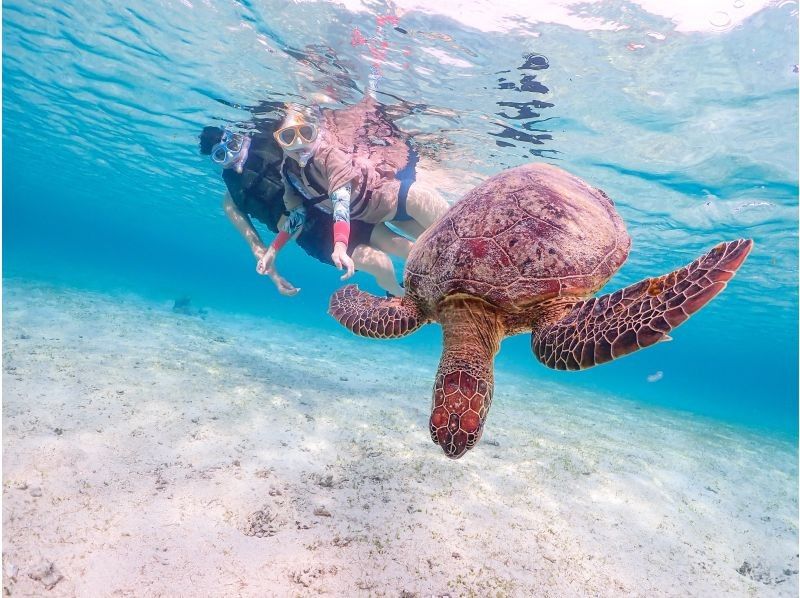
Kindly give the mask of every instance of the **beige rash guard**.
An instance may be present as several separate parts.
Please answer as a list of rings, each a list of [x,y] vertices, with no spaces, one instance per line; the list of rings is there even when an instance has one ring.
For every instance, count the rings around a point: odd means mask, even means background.
[[[350,206],[350,218],[374,224],[391,219],[396,212],[399,181],[392,179],[387,181],[365,160],[359,160],[328,141],[327,135],[323,133],[313,157],[303,169],[293,158],[285,157],[282,169],[284,176],[284,200],[286,208],[290,212],[303,206],[303,197],[287,177],[292,176],[302,187],[302,191],[309,198],[327,195],[318,205],[330,213],[334,210],[330,195],[349,184],[351,189]]]

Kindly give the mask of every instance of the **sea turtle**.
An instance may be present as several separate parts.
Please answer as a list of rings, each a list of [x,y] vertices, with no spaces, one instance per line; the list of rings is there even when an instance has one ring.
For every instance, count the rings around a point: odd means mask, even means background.
[[[427,322],[438,321],[443,329],[444,347],[433,390],[430,434],[450,458],[458,458],[479,441],[493,395],[493,360],[503,337],[532,330],[532,352],[546,367],[576,371],[600,364],[669,338],[668,334],[722,290],[751,250],[752,240],[743,239],[722,243],[688,265],[663,276],[646,279],[610,294],[591,298],[626,261],[631,241],[610,197],[554,165],[534,163],[503,171],[469,192],[415,242],[406,264],[404,298],[377,298],[349,284],[331,296],[329,314],[356,334],[376,338],[395,338],[408,335]]]

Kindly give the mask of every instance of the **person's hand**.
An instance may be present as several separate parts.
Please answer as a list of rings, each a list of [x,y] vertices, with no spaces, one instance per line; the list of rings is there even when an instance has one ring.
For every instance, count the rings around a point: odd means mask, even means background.
[[[301,289],[295,287],[288,281],[278,274],[278,273],[274,271],[269,274],[279,293],[285,296],[295,296]]]
[[[276,266],[274,266],[276,254],[275,250],[271,247],[270,247],[259,256],[257,254],[258,260],[256,270],[258,274],[264,275],[268,275],[274,272]]]
[[[277,253],[273,247],[268,247],[270,248],[257,250],[255,255],[258,260],[256,269],[259,274],[269,276],[276,288],[282,295],[289,296],[296,295],[301,289],[295,287],[278,273],[275,264],[275,260]]]
[[[338,269],[346,268],[346,272],[340,278],[341,280],[345,280],[351,277],[355,271],[355,265],[351,257],[347,255],[347,246],[341,242],[336,242],[334,248],[334,250],[331,256],[332,261],[337,268]]]

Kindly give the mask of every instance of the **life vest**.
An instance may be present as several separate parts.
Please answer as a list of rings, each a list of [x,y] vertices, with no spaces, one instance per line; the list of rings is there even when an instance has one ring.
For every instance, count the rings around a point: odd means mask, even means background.
[[[273,232],[277,232],[277,225],[281,216],[285,214],[283,199],[283,185],[280,175],[280,167],[282,156],[279,148],[268,139],[256,135],[251,143],[251,147],[240,174],[231,169],[224,170],[222,176],[233,202],[240,210],[264,223]]]
[[[274,175],[271,180],[276,186],[280,186],[279,174],[282,155],[278,147],[271,148],[270,140],[254,137],[242,173],[242,187],[245,192],[255,191],[261,183],[270,178],[270,174]]]
[[[281,172],[284,178],[303,200],[303,205],[307,208],[317,206],[324,210],[322,206],[317,205],[330,198],[327,190],[316,178],[313,173],[314,157],[311,157],[306,165],[302,167],[293,159],[287,157],[284,161]],[[351,202],[355,203],[364,198],[368,191],[367,187],[368,175],[362,170],[357,187],[351,190]]]
[[[323,109],[322,114],[322,132],[321,146],[302,169],[294,159],[285,159],[282,174],[304,201],[305,206],[314,205],[329,199],[328,190],[314,175],[315,164],[325,163],[329,170],[319,167],[318,171],[325,171],[329,188],[336,189],[357,178],[356,188],[351,190],[351,201],[354,205],[369,197],[371,191],[396,178],[397,174],[409,166],[413,150],[409,144],[409,137],[399,129],[386,115],[382,106],[370,98],[343,109]],[[348,158],[346,162],[330,164],[328,160],[333,154],[335,149]]]

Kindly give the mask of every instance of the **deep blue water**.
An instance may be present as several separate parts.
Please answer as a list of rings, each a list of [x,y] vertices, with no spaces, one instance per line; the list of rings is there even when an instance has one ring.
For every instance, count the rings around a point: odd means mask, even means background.
[[[739,20],[732,2],[727,22],[714,10],[698,30],[623,2],[576,4],[568,23],[536,22],[536,15],[500,17],[483,25],[447,8],[397,10],[400,30],[389,30],[379,100],[388,103],[403,100],[428,106],[423,113],[400,121],[445,175],[441,191],[453,202],[467,188],[505,168],[533,160],[551,161],[605,190],[614,199],[633,239],[631,257],[607,287],[607,291],[681,266],[722,240],[751,236],[755,249],[726,291],[672,335],[674,340],[583,373],[550,372],[531,357],[527,335],[506,340],[496,366],[528,375],[532,386],[543,378],[700,414],[790,437],[797,437],[798,360],[797,223],[798,145],[797,4],[783,1]],[[249,251],[222,213],[220,172],[197,151],[197,134],[205,124],[239,124],[253,117],[243,106],[301,98],[313,91],[325,91],[343,104],[357,101],[365,89],[370,60],[349,42],[354,28],[369,36],[385,6],[362,10],[312,2],[185,2],[162,4],[5,2],[3,14],[3,274],[110,292],[131,291],[164,303],[187,294],[198,307],[273,317],[348,334],[324,314],[329,294],[339,286],[338,274],[291,247],[281,258],[284,272],[303,290],[296,298],[282,298],[256,273]],[[396,344],[429,355],[439,354],[439,328],[432,326]]]

